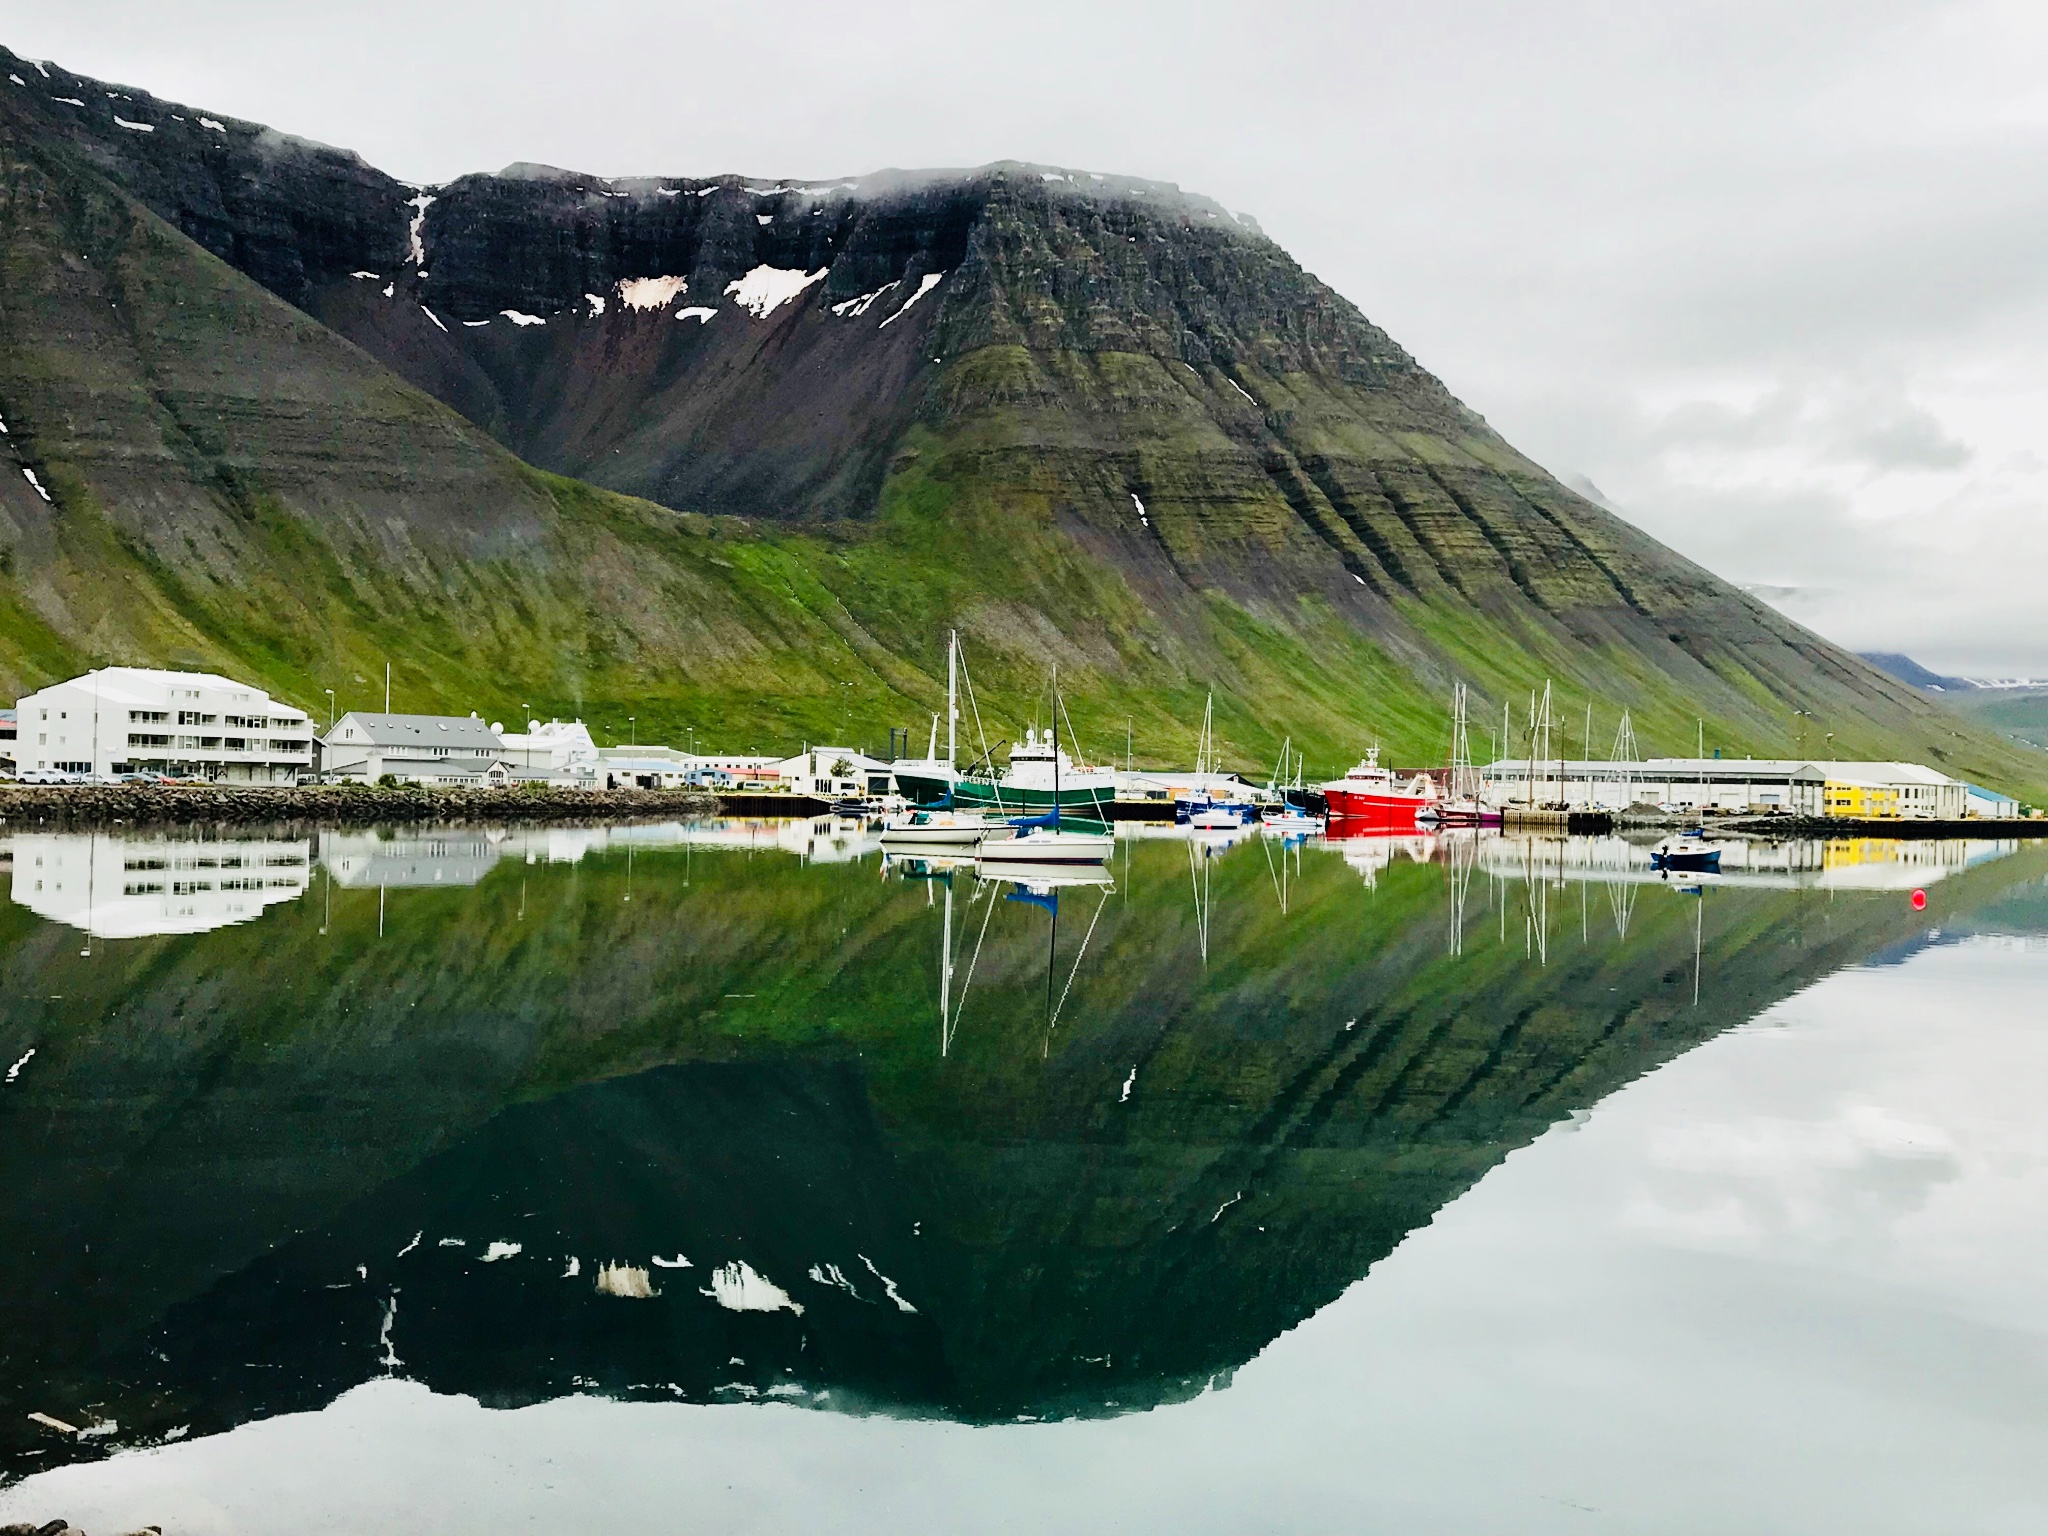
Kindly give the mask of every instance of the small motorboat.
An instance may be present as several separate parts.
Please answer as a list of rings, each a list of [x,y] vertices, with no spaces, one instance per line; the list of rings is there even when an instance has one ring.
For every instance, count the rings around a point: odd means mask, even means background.
[[[1224,803],[1203,803],[1190,811],[1185,824],[1196,830],[1237,830],[1255,823],[1236,806]]]
[[[1722,850],[1705,843],[1703,829],[1697,828],[1682,833],[1653,849],[1651,855],[1653,869],[1665,873],[1695,873],[1718,874]]]

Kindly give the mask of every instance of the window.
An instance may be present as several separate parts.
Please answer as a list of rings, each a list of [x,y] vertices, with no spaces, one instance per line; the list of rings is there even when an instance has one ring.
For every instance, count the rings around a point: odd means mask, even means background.
[[[129,710],[128,716],[131,723],[146,724],[164,723],[168,721],[168,712],[160,710]]]

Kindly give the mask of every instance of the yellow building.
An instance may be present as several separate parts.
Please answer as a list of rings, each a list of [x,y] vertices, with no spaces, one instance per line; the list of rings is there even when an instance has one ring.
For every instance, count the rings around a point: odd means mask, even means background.
[[[1896,786],[1830,776],[1823,787],[1825,815],[1836,817],[1867,819],[1896,818],[1900,816],[1899,791]]]

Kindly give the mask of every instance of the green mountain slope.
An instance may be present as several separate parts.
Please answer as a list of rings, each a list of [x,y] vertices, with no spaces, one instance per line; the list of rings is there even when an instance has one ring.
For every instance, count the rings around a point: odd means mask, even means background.
[[[218,665],[313,708],[377,703],[388,659],[399,707],[579,715],[612,735],[761,749],[832,737],[879,746],[886,725],[924,726],[941,701],[945,630],[964,631],[990,737],[1012,736],[1037,713],[1055,662],[1086,748],[1181,759],[1211,688],[1226,749],[1245,767],[1268,761],[1285,735],[1328,771],[1379,739],[1403,762],[1441,758],[1451,681],[1474,684],[1482,726],[1553,678],[1572,756],[1591,700],[1597,752],[1626,705],[1648,751],[1690,751],[1697,716],[1724,752],[1786,753],[1831,731],[1839,754],[1913,757],[2029,794],[2048,778],[2032,758],[1679,558],[1525,460],[1354,308],[1217,205],[1164,186],[1004,166],[803,188],[670,178],[623,184],[531,167],[416,194],[354,158],[5,57],[22,82],[0,96],[0,418],[0,694],[101,661]],[[730,295],[759,271],[810,282],[755,313]],[[658,274],[683,285],[666,304],[630,308],[623,283]]]

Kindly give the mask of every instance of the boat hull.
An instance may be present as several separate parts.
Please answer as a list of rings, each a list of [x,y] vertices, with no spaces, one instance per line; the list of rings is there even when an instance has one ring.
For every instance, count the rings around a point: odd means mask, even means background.
[[[1420,796],[1389,792],[1358,791],[1327,785],[1325,793],[1330,821],[1379,828],[1409,830],[1416,828],[1418,814],[1425,808],[1439,808],[1440,802]]]
[[[884,847],[893,849],[952,848],[972,848],[993,837],[1009,838],[1009,828],[974,824],[946,824],[938,825],[890,827],[883,832],[881,840]]]
[[[961,807],[1034,814],[1050,810],[1055,802],[1052,790],[997,784],[985,779],[963,778],[954,787],[954,803]],[[1084,782],[1077,786],[1062,785],[1057,796],[1060,810],[1106,811],[1114,797],[1114,780],[1106,775],[1100,783]],[[1106,813],[1098,819],[1108,820]]]
[[[1006,866],[1047,865],[1102,865],[1114,849],[1114,837],[1102,835],[1034,830],[984,849],[984,861]]]
[[[951,791],[951,782],[943,766],[935,768],[913,768],[897,765],[892,770],[899,793],[917,807],[944,805]]]
[[[1652,868],[1666,872],[1719,873],[1721,851],[1716,850],[1673,852],[1655,850],[1652,854]]]

